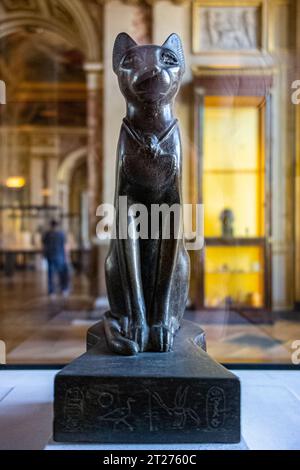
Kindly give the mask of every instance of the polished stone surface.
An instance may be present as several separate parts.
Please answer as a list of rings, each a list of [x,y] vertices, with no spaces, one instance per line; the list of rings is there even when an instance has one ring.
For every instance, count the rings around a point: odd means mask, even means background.
[[[175,98],[180,88],[185,69],[184,49],[180,37],[175,33],[170,34],[162,45],[139,44],[125,32],[120,32],[116,37],[113,49],[113,69],[118,78],[119,89],[126,101],[126,113],[121,126],[117,148],[114,204],[115,208],[115,223],[111,230],[115,236],[110,238],[110,247],[105,263],[105,280],[110,309],[104,315],[104,331],[109,349],[119,355],[136,355],[147,351],[168,352],[172,350],[174,338],[185,313],[189,290],[190,270],[190,258],[185,245],[183,232],[182,163],[183,159],[179,123],[173,111]],[[133,228],[136,224],[135,212],[140,214],[139,228],[130,235],[129,227]],[[144,233],[141,237],[140,230]]]
[[[54,421],[54,439],[59,442],[136,443],[235,443],[240,441],[240,382],[233,374],[213,360],[198,344],[203,344],[203,333],[199,326],[186,320],[175,339],[173,351],[168,353],[146,353],[133,357],[118,356],[110,352],[106,343],[104,334],[100,332],[101,340],[85,354],[64,368],[57,376],[55,382]]]
[[[88,350],[94,347],[99,341],[103,340],[103,322],[102,320],[90,327],[87,333],[87,350]],[[206,340],[206,336],[204,331],[198,326],[196,326],[195,329],[196,333],[196,337],[194,338],[194,342],[198,345],[205,351],[207,350]],[[185,325],[187,325],[191,322],[185,321],[184,320]]]
[[[300,421],[300,376],[299,371],[261,371],[241,370],[234,373],[240,378],[242,390],[242,435],[246,446],[252,450],[300,450],[300,439],[299,435]],[[0,373],[1,388],[11,391],[0,399],[0,449],[14,450],[21,449],[33,449],[40,450],[48,447],[52,432],[53,380],[58,371],[54,370],[45,371],[41,370],[29,371],[2,371]],[[203,446],[195,444],[155,445],[107,445],[93,445],[92,449],[99,450],[103,449],[108,450],[176,450],[197,449],[202,450]],[[78,450],[91,448],[89,446],[55,444],[57,448],[69,450]],[[231,450],[232,445],[226,445],[226,449]],[[218,449],[219,445],[214,445],[213,449]],[[257,406],[262,401],[264,406]]]

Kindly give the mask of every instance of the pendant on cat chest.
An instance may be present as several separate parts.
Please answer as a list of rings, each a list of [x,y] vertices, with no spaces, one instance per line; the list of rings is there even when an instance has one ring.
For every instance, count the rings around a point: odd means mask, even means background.
[[[125,119],[123,123],[125,129],[129,135],[134,140],[137,145],[137,151],[134,153],[126,153],[123,157],[123,170],[127,179],[131,184],[139,186],[152,191],[163,190],[171,184],[176,172],[176,155],[167,153],[162,149],[162,145],[170,136],[173,132],[177,124],[177,120],[174,120],[168,128],[162,135],[158,137],[154,134],[147,134],[142,140],[139,135],[129,124]]]

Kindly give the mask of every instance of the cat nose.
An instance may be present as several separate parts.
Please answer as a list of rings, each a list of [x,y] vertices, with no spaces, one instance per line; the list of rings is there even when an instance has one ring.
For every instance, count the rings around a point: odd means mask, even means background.
[[[161,72],[161,67],[156,64],[152,67],[152,71],[154,75],[155,73],[155,75]]]
[[[159,74],[160,72],[161,74],[161,69],[159,66],[155,65],[156,66],[150,67],[152,68],[146,67],[144,73],[143,72],[141,76],[139,76],[136,82],[136,85],[138,85],[142,83],[144,81],[153,78]]]

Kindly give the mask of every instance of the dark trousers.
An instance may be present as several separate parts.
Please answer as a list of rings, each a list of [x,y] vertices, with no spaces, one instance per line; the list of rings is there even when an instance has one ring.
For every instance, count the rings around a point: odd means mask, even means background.
[[[59,283],[60,288],[62,292],[67,291],[69,287],[69,271],[67,263],[63,260],[53,259],[48,259],[48,293],[52,295],[55,291],[55,278],[58,277]]]

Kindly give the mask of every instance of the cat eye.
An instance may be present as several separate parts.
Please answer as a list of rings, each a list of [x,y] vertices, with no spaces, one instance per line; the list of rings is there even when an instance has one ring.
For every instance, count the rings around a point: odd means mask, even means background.
[[[173,66],[178,65],[179,65],[179,63],[178,59],[175,54],[170,53],[172,52],[167,51],[163,51],[161,55],[161,60],[164,64]]]
[[[138,66],[142,61],[142,59],[139,55],[135,54],[130,54],[132,55],[125,56],[124,60],[122,62],[121,66],[125,68],[130,68]]]

